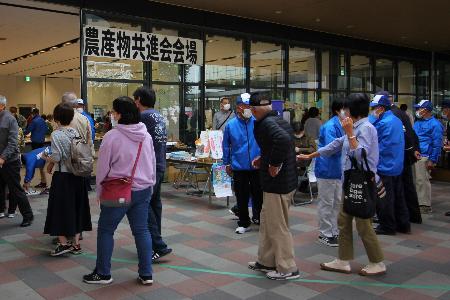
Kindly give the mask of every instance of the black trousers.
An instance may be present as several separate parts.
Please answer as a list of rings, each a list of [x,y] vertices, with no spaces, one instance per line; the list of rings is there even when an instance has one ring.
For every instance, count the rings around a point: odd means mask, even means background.
[[[43,141],[42,143],[36,142],[31,142],[31,146],[32,150],[38,149],[44,147],[45,143]]]
[[[405,200],[402,180],[402,176],[387,176],[379,175],[386,189],[386,197],[382,200],[378,202],[377,209],[377,213],[379,220],[379,225],[381,229],[389,232],[402,231],[402,232],[410,230],[409,215]]]
[[[17,205],[24,219],[29,219],[33,217],[33,213],[27,197],[23,188],[21,184],[20,172],[20,168],[21,164],[20,159],[4,163],[0,170],[0,183],[2,186],[0,189],[0,211],[4,213],[5,207],[5,185],[8,186],[9,192],[9,207],[8,211],[13,214]]]
[[[404,195],[407,207],[409,212],[410,222],[422,224],[422,219],[420,210],[419,205],[418,198],[413,177],[413,172],[412,170],[413,166],[409,164],[405,164],[402,175],[403,187],[404,191]]]
[[[252,197],[253,213],[254,213],[253,218],[260,220],[260,214],[262,207],[263,197],[263,193],[261,187],[260,180],[259,171],[233,171],[234,189],[237,201],[239,216],[238,227],[248,227],[251,223],[248,210],[248,205],[250,196]]]

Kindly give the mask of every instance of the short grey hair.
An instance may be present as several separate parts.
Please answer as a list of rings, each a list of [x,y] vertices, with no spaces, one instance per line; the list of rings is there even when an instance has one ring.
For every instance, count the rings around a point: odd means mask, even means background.
[[[77,106],[77,100],[78,98],[75,92],[65,92],[62,97],[62,103],[67,103],[74,107]]]
[[[0,105],[2,105],[6,106],[7,100],[5,96],[1,95],[0,96]]]

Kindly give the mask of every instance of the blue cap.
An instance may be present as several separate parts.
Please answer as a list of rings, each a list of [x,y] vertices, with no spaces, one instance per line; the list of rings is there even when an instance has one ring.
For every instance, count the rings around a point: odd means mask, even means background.
[[[244,93],[239,96],[238,96],[236,101],[236,105],[245,104],[245,105],[249,105],[250,101],[250,94],[248,93]]]
[[[415,108],[417,109],[424,108],[430,111],[434,110],[433,109],[433,106],[431,101],[429,100],[421,100],[419,103],[414,105]]]
[[[390,107],[391,105],[391,103],[388,96],[384,95],[376,95],[372,100],[370,103],[370,107],[383,106]]]

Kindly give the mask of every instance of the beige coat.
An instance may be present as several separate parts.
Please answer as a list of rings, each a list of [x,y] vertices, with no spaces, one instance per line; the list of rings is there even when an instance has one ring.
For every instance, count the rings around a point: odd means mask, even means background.
[[[83,115],[77,111],[75,110],[74,109],[75,113],[72,122],[70,123],[70,127],[74,128],[80,135],[83,140],[88,142],[92,150],[92,155],[95,156],[95,154],[94,145],[92,141],[90,123],[88,119]]]

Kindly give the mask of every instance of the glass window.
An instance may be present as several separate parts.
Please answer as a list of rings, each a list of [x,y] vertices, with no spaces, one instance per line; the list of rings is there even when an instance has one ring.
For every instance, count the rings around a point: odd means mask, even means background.
[[[160,111],[164,118],[165,119],[168,133],[168,141],[180,141],[180,116],[181,112],[180,103],[180,85],[167,85],[153,84],[152,87],[155,91],[156,97],[156,101],[155,108]]]
[[[261,89],[265,91],[271,91],[272,97],[276,97],[283,93],[278,89],[284,89],[283,62],[284,52],[282,49],[281,45],[262,42],[257,42],[253,41],[251,44],[250,63],[250,86],[256,90]]]
[[[207,35],[205,54],[205,83],[209,85],[220,85],[243,86],[245,81],[245,73],[243,49],[243,43],[241,39],[212,35]]]
[[[303,110],[314,106],[319,108],[316,101],[316,94],[314,91],[300,90],[289,90],[289,101],[290,105],[294,107],[294,116],[291,116],[295,122],[300,122],[303,115]]]
[[[112,109],[112,101],[120,96],[127,96],[132,97],[133,92],[139,87],[143,85],[139,83],[128,83],[106,82],[102,82],[88,81],[87,86],[88,108],[89,112],[93,112],[95,119],[105,116],[107,112]]]
[[[331,70],[331,85],[329,88],[341,90],[347,90],[347,80],[348,76],[347,71],[347,64],[348,64],[346,56],[343,52],[332,52],[330,58]]]
[[[87,74],[88,78],[124,79],[139,80],[143,80],[143,62],[135,60],[119,60],[110,58],[98,57],[87,57]],[[141,25],[137,23],[125,23],[108,20],[96,15],[90,14],[86,14],[86,24],[96,26],[113,28],[117,28],[136,31],[141,31]]]
[[[313,89],[317,88],[316,65],[315,50],[313,49],[295,47],[291,46],[289,52],[289,88],[302,88]]]
[[[371,71],[370,58],[366,56],[358,55],[352,55],[350,61],[350,69],[351,67],[350,76],[351,74],[350,82],[352,91],[372,91],[371,76]]]
[[[414,94],[416,93],[415,88],[415,80],[414,67],[413,63],[405,61],[400,61],[398,64],[398,93]]]
[[[430,90],[430,65],[427,63],[418,63],[417,66],[417,90],[419,98],[420,99],[429,99]]]
[[[393,92],[393,84],[394,76],[393,63],[391,60],[385,59],[377,59],[376,62],[376,68],[375,73],[376,73],[374,82],[375,84],[375,88],[376,92],[385,90],[386,91]]]
[[[184,106],[180,118],[181,134],[180,138],[186,145],[193,146],[195,145],[195,141],[197,138],[199,114],[198,103],[201,95],[200,90],[198,86],[185,86],[184,91]]]
[[[331,87],[329,86],[330,64],[329,66],[330,55],[329,51],[322,51],[322,55],[321,53],[322,59],[322,71],[321,75],[322,79],[321,85],[322,83],[322,89],[328,89]]]
[[[437,60],[436,67],[436,74],[435,72],[436,80],[436,91],[435,95],[437,100],[438,105],[439,104],[445,99],[450,99],[450,62],[438,61]]]
[[[232,86],[225,87],[221,87],[207,86],[205,89],[205,128],[212,128],[212,123],[213,117],[216,112],[220,110],[220,99],[225,96],[231,98],[231,104],[233,111],[235,108],[236,97],[245,92],[245,88],[236,88]]]
[[[408,111],[412,113],[413,113],[414,110],[413,105],[415,104],[416,96],[412,95],[398,95],[397,99],[398,105],[405,104],[408,106]]]

